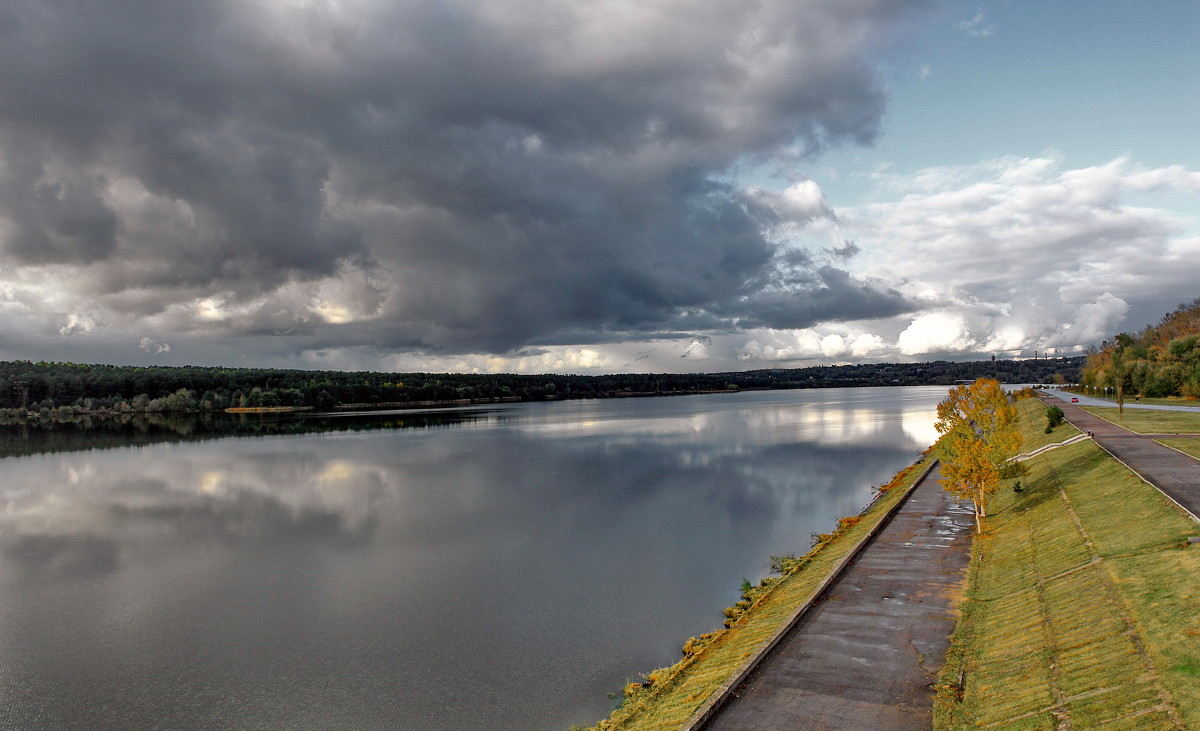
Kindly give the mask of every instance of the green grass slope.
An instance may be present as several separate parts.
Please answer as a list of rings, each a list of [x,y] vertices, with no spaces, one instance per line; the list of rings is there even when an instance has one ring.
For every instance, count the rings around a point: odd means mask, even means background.
[[[1154,434],[1200,434],[1200,412],[1163,411],[1126,408],[1122,416],[1118,408],[1108,407],[1085,407],[1085,410],[1099,417],[1137,433]]]
[[[950,653],[940,678],[934,727],[947,729],[987,727],[1045,729],[1094,727],[1140,729],[1200,728],[1200,546],[1187,547],[1187,536],[1200,534],[1200,525],[1092,443],[1087,441],[1049,451],[1029,461],[1022,494],[1004,488],[992,499],[986,533],[975,540],[968,592]],[[1028,444],[1046,440],[1044,407],[1033,399],[1020,404]]]

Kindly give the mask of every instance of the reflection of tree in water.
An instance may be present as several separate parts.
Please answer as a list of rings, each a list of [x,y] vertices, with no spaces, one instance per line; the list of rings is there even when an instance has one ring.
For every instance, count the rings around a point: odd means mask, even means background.
[[[110,417],[80,417],[50,421],[0,424],[0,457],[148,445],[157,443],[204,440],[240,436],[269,436],[311,434],[329,432],[435,428],[500,418],[496,409],[458,409],[399,414],[395,412],[303,415],[214,414],[198,415],[172,414],[121,414]]]

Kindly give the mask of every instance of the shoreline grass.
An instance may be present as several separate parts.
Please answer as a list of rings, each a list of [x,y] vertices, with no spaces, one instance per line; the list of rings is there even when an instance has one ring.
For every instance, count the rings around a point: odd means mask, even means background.
[[[1028,398],[1017,401],[1017,406],[1022,422],[1022,444],[1019,450],[1023,453],[1028,453],[1047,445],[1061,442],[1083,433],[1068,422],[1063,422],[1048,433],[1045,428],[1047,423],[1046,412],[1049,405],[1037,398]]]
[[[1155,490],[1088,440],[1047,452],[1028,461],[1021,494],[1004,488],[993,497],[984,534],[974,541],[967,594],[936,692],[935,729],[987,727],[1053,729],[1063,726],[1156,729],[1200,726],[1200,547],[1187,547],[1187,536],[1200,533],[1200,527]],[[1032,441],[1044,428],[1044,409],[1031,402],[1019,403],[1026,439]]]
[[[645,684],[632,683],[626,687],[623,705],[593,727],[594,731],[627,730],[640,731],[678,729],[783,626],[798,608],[812,599],[827,576],[869,536],[870,532],[907,494],[934,459],[931,449],[921,459],[898,473],[881,491],[880,496],[859,515],[840,519],[834,533],[820,535],[814,548],[805,556],[783,559],[784,576],[766,578],[758,587],[747,587],[743,601],[725,611],[728,627],[724,630],[690,639],[684,646],[682,659],[675,665],[648,673]]]
[[[1200,460],[1200,438],[1173,438],[1156,440],[1158,443],[1186,454]]]
[[[1110,422],[1132,431],[1143,434],[1200,434],[1200,413],[1138,409],[1125,409],[1123,417],[1117,407],[1088,407],[1084,407],[1084,410]]]

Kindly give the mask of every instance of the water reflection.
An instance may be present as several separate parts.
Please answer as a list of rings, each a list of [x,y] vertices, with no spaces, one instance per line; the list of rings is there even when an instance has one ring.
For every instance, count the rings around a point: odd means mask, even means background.
[[[79,416],[45,421],[22,422],[0,421],[0,457],[110,448],[171,442],[197,441],[235,436],[272,436],[350,431],[433,428],[468,425],[474,422],[495,423],[503,418],[503,410],[473,407],[452,409],[326,413],[262,414],[225,415],[219,414],[190,415],[146,413],[122,414],[106,417]]]
[[[942,389],[844,389],[840,390],[515,406],[450,429],[359,432],[213,441],[6,459],[0,537],[0,726],[95,727],[103,726],[484,728],[553,729],[594,721],[608,710],[605,694],[636,673],[674,662],[684,638],[719,627],[720,609],[735,601],[739,579],[763,576],[769,554],[807,549],[809,532],[828,529],[836,516],[857,512],[875,486],[916,457]]]

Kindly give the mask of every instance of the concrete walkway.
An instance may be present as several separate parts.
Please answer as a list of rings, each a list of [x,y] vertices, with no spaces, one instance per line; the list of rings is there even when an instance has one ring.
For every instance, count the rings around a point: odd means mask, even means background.
[[[932,685],[943,661],[956,620],[955,607],[966,577],[973,519],[969,504],[957,502],[938,485],[939,470],[934,470],[917,486],[887,526],[856,557],[830,589],[755,670],[704,728],[711,731],[801,729],[927,729],[931,727]]]
[[[1060,401],[1057,405],[1062,409],[1068,421],[1081,430],[1093,432],[1095,442],[1200,520],[1200,461],[1155,442],[1156,436],[1138,434],[1096,416],[1069,402],[1071,395],[1052,392]]]

